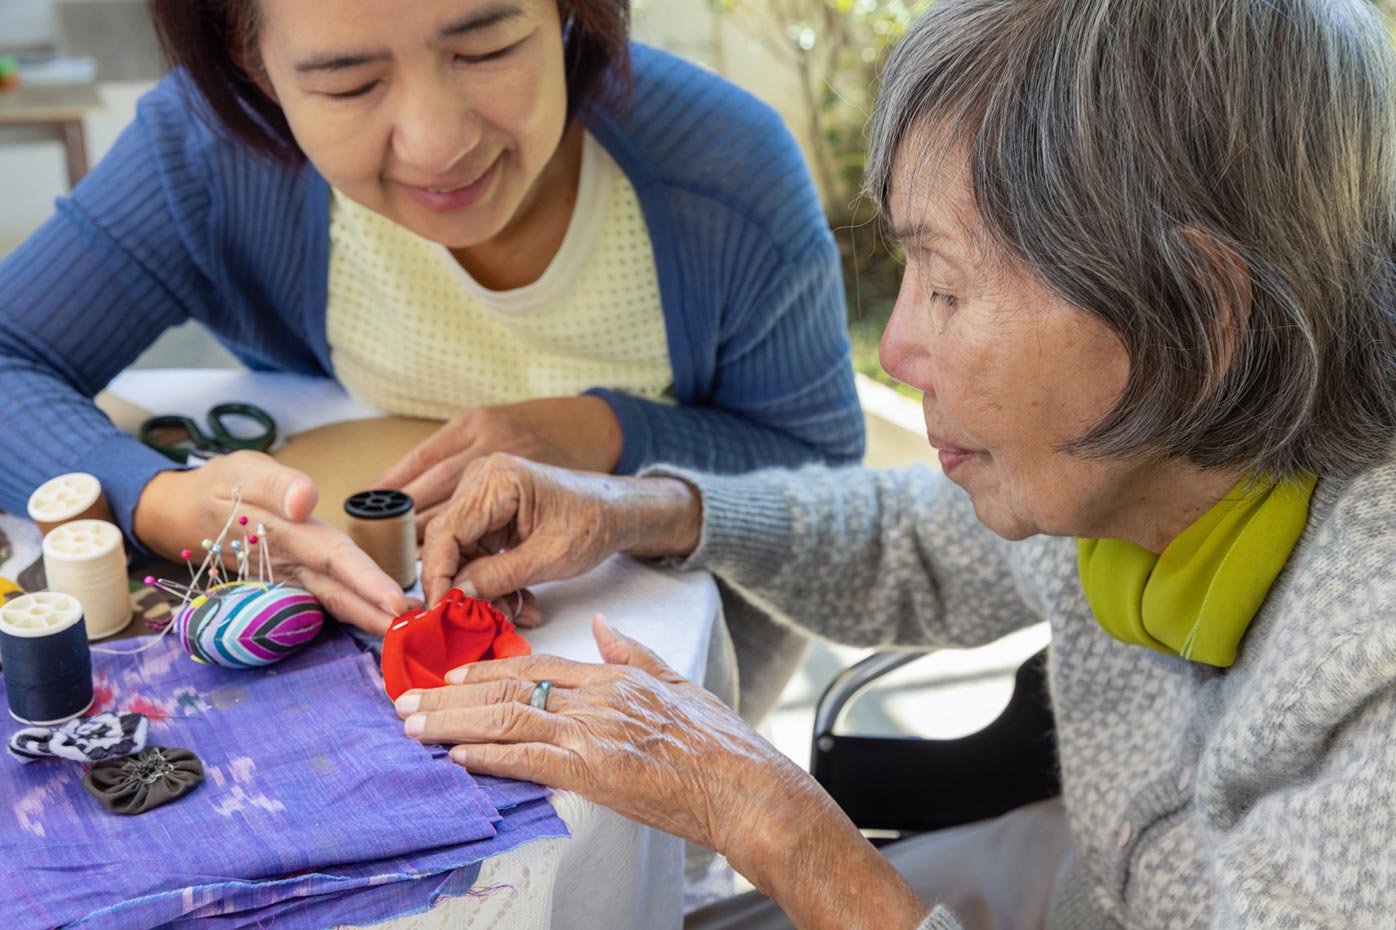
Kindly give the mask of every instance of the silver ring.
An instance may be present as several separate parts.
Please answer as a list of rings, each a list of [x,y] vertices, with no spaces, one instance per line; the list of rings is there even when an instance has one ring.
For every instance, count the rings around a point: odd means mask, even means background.
[[[539,710],[546,711],[547,702],[552,686],[551,681],[543,680],[536,684],[529,701],[530,706]]]

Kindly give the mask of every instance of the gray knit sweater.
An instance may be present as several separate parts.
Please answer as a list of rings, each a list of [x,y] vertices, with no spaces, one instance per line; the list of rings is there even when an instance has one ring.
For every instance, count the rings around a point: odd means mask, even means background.
[[[1046,618],[1053,633],[1050,668],[1065,798],[1075,845],[1075,873],[1059,887],[1051,909],[1053,928],[1396,928],[1396,606],[1396,461],[1347,482],[1319,481],[1305,532],[1246,635],[1234,667],[1218,670],[1115,641],[1096,624],[1080,588],[1073,540],[1042,537],[1009,544],[979,525],[965,493],[928,468],[888,472],[816,469],[722,478],[681,473],[702,490],[704,538],[689,563],[719,573],[777,616],[825,638],[865,646],[973,646]],[[954,916],[937,909],[922,928],[955,928]]]

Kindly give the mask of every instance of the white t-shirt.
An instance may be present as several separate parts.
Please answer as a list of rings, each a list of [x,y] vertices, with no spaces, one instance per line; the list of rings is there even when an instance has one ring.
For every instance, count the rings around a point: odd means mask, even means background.
[[[599,386],[655,400],[666,400],[674,382],[651,242],[636,191],[609,153],[588,133],[584,140],[576,207],[558,252],[537,282],[510,291],[490,291],[471,278],[445,247],[422,238],[335,190],[331,205],[327,331],[336,377],[356,399],[398,415],[445,419],[466,408],[551,396],[571,396]]]

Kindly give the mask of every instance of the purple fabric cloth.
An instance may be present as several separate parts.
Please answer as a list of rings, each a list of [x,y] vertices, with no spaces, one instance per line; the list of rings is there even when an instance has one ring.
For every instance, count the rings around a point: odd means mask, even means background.
[[[538,785],[474,777],[403,736],[372,658],[335,626],[307,650],[263,670],[233,670],[194,663],[172,637],[134,656],[93,653],[98,710],[134,711],[150,717],[150,744],[189,748],[203,760],[206,781],[189,796],[137,817],[111,816],[81,788],[82,765],[58,761],[0,767],[0,917],[7,930],[39,930],[61,925],[143,928],[213,919],[222,927],[263,926],[273,917],[279,930],[297,930],[345,922],[368,923],[427,909],[440,896],[467,892],[481,860],[538,837],[569,835]],[[128,650],[146,644],[149,638],[118,642],[110,648]]]

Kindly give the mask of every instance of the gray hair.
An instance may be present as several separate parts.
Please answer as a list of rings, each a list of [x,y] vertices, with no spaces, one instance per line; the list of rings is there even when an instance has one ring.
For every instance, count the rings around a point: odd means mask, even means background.
[[[1066,449],[1095,457],[1155,453],[1210,467],[1245,467],[1278,478],[1301,472],[1349,476],[1385,458],[1396,429],[1396,55],[1378,17],[1363,0],[940,0],[915,23],[889,60],[870,129],[867,192],[886,214],[894,160],[914,129],[923,127],[967,150],[975,203],[995,250],[1030,270],[1064,300],[1100,318],[1119,335],[1131,361],[1127,386],[1111,412]],[[926,163],[903,158],[911,173]]]

